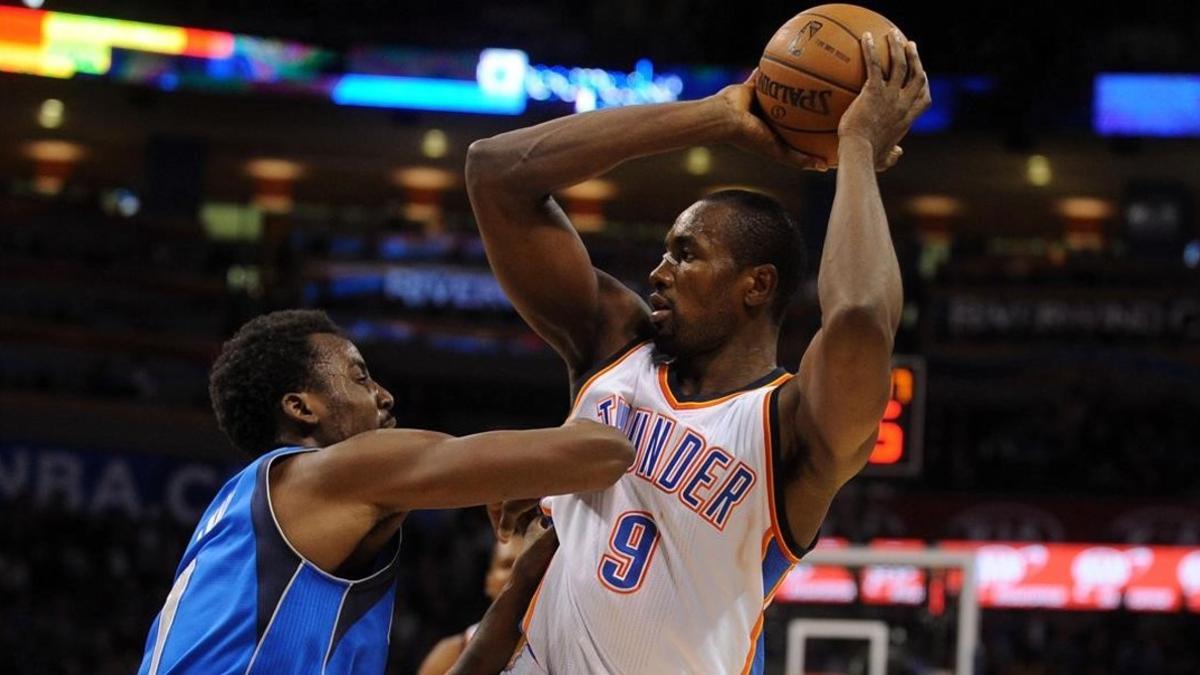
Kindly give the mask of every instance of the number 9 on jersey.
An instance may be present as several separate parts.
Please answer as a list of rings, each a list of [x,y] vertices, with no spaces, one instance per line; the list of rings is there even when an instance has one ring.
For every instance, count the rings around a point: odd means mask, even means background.
[[[636,592],[640,587],[647,573],[657,547],[659,538],[657,525],[649,513],[642,511],[625,512],[618,518],[610,538],[609,549],[601,558],[597,572],[601,583],[611,591],[626,594]]]

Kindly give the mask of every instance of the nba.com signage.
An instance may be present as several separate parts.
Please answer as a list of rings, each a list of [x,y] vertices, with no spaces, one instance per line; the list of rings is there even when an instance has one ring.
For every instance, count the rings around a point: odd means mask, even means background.
[[[150,516],[166,517],[188,527],[194,524],[224,481],[233,473],[233,467],[147,455],[121,455],[46,448],[0,445],[0,502],[36,510],[52,509],[97,516],[112,514],[138,519]]]

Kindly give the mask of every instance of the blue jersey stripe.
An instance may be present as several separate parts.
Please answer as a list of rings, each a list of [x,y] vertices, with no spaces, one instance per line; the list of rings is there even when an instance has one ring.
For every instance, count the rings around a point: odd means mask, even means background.
[[[778,541],[772,536],[763,560],[762,566],[764,601],[768,600],[769,595],[791,568],[792,564],[779,545]]]
[[[788,557],[783,551],[775,537],[771,537],[767,546],[762,563],[762,571],[764,602],[763,612],[772,592],[793,566]],[[762,675],[765,668],[765,653],[763,633],[760,632],[755,645],[752,666],[750,671],[752,675]]]
[[[346,589],[304,564],[300,569],[292,586],[282,597],[276,615],[258,647],[258,653],[247,673],[251,675],[282,673],[320,673]]]

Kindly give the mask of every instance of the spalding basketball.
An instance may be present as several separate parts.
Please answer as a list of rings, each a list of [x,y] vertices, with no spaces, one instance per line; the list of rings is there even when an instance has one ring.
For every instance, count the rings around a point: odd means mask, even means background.
[[[758,77],[755,83],[757,100],[766,119],[787,144],[799,151],[823,158],[830,167],[837,164],[838,125],[843,113],[860,91],[866,79],[866,69],[860,45],[860,36],[871,31],[885,78],[891,70],[888,36],[895,27],[888,19],[873,11],[850,4],[828,4],[807,9],[782,25],[768,43],[760,61]]]

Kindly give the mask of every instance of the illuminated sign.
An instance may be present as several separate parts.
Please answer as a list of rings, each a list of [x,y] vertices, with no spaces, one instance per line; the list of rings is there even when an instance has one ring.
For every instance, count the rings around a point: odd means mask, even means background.
[[[350,74],[341,77],[331,93],[332,100],[339,105],[348,105],[453,112],[516,115],[523,113],[527,102],[523,94],[516,96],[500,96],[489,94],[476,81]]]
[[[889,476],[912,476],[920,473],[922,460],[922,440],[924,405],[925,372],[923,360],[918,357],[898,356],[893,361],[890,398],[887,404],[876,444],[864,473],[868,475]]]
[[[530,98],[539,101],[558,101],[574,104],[575,112],[584,112],[601,108],[678,101],[684,87],[683,79],[677,75],[656,75],[651,61],[643,59],[638,61],[633,71],[629,73],[614,72],[596,68],[573,68],[539,65],[529,68],[525,76],[525,88]]]
[[[1192,137],[1200,136],[1200,75],[1192,74],[1100,74],[1094,79],[1093,125],[1096,132],[1102,135],[1115,136]]]
[[[111,69],[113,48],[179,56],[188,56],[209,59],[226,59],[234,54],[234,37],[231,33],[161,25],[55,12],[7,7],[0,7],[0,71],[68,78],[78,73],[104,75]]]
[[[981,607],[1000,609],[1046,609],[1102,611],[1121,609],[1143,612],[1176,612],[1184,610],[1200,614],[1200,547],[1012,542],[942,541],[937,546],[945,550],[975,552],[978,568],[978,598]],[[941,577],[916,567],[888,565],[868,566],[857,570],[831,565],[816,566],[800,563],[783,582],[775,597],[776,602],[836,604],[918,605],[934,601],[943,588]],[[920,540],[876,540],[869,547],[884,550],[924,548]],[[956,593],[961,589],[961,570],[946,571],[944,589]],[[839,549],[847,547],[844,539],[821,540],[817,549]]]
[[[674,72],[657,72],[651,60],[641,58],[630,72],[556,65],[531,65],[527,53],[513,49],[485,49],[478,53],[425,51],[393,48],[356,48],[340,54],[306,44],[207,30],[14,7],[0,7],[0,71],[59,78],[89,75],[172,90],[179,88],[243,91],[259,89],[272,93],[328,97],[340,105],[502,115],[521,115],[531,101],[556,112],[553,106],[569,106],[576,112],[621,106],[661,103],[706,96],[746,78],[747,69],[705,66],[681,68]],[[934,105],[913,125],[913,133],[940,131],[950,127],[959,97],[991,90],[991,80],[978,77],[934,78]]]
[[[346,74],[337,81],[331,93],[332,100],[337,104],[422,110],[490,114],[517,115],[525,111],[527,99],[523,84],[528,63],[528,56],[520,50],[486,49],[480,53],[474,80],[400,76],[377,74]]]

